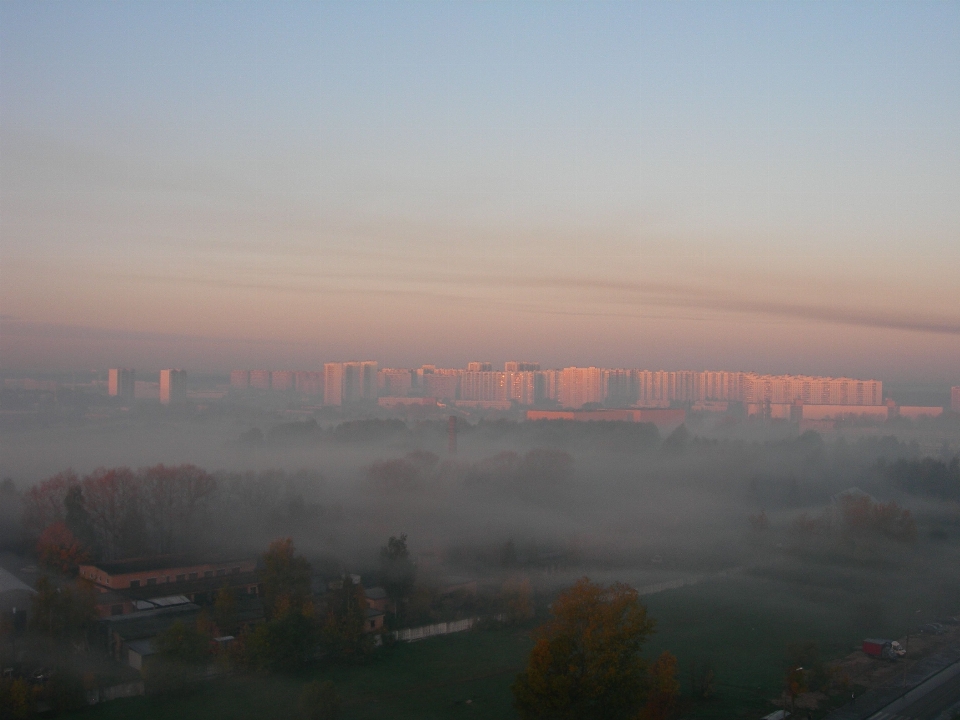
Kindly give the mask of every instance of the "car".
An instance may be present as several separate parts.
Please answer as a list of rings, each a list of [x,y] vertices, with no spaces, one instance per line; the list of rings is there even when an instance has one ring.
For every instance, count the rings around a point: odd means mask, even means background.
[[[53,672],[47,668],[41,667],[31,674],[30,680],[36,683],[45,683],[53,677]]]

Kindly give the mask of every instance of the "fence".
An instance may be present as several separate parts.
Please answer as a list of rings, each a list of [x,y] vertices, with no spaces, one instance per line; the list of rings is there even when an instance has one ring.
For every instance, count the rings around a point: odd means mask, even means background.
[[[413,628],[406,628],[389,634],[396,640],[406,642],[412,642],[436,636],[466,631],[472,629],[480,618],[470,618],[461,620],[440,623]]]
[[[87,703],[92,705],[120,698],[132,697],[144,694],[144,685],[143,681],[136,681],[134,682],[120,684],[102,688],[97,688],[86,691],[86,695]]]

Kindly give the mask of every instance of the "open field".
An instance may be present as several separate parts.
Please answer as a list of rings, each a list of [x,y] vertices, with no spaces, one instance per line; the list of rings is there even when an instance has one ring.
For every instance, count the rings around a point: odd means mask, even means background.
[[[304,684],[315,679],[332,680],[344,701],[341,717],[345,720],[376,718],[445,718],[449,717],[500,718],[512,716],[509,686],[525,659],[531,643],[525,634],[513,631],[476,631],[397,646],[381,653],[370,664],[354,667],[319,667],[295,676],[235,676],[206,684],[178,697],[127,699],[104,704],[81,714],[86,718],[121,719],[135,716],[144,720],[167,718],[295,718],[296,706]]]
[[[658,627],[645,652],[650,659],[666,649],[678,656],[686,718],[757,718],[775,708],[769,701],[780,693],[787,662],[788,644],[815,641],[825,661],[848,655],[866,635],[900,637],[910,628],[933,619],[951,590],[931,597],[910,577],[924,568],[843,566],[782,556],[766,564],[719,578],[646,596],[644,600]],[[383,718],[513,718],[510,687],[531,646],[529,633],[515,630],[473,631],[399,646],[380,652],[370,664],[354,667],[318,666],[295,676],[237,676],[212,682],[180,697],[131,699],[108,703],[83,714],[90,718],[202,718],[211,717],[256,718],[291,717],[304,684],[315,679],[332,680],[344,701],[343,720]],[[691,665],[711,668],[715,675],[713,698],[696,702],[689,701]]]

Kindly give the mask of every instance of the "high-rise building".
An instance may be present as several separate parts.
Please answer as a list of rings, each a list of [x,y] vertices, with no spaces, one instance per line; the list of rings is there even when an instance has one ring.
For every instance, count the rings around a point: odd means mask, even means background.
[[[250,388],[265,390],[269,390],[271,387],[271,373],[267,370],[251,370],[249,376]]]
[[[416,370],[385,368],[378,371],[378,386],[379,394],[386,397],[405,397],[411,394],[413,387],[413,381]]]
[[[108,372],[108,391],[110,396],[117,397],[127,401],[133,401],[135,396],[135,370],[124,368],[111,368]]]
[[[504,370],[507,372],[534,372],[540,370],[540,364],[535,362],[517,361],[507,361],[504,365]]]
[[[294,389],[295,385],[295,373],[291,371],[271,371],[270,388],[278,391],[290,391]]]
[[[459,370],[435,370],[430,373],[424,374],[422,380],[424,397],[431,397],[441,400],[455,400],[459,397],[461,374]]]
[[[637,371],[628,369],[604,369],[601,374],[601,392],[604,404],[612,407],[625,408],[636,404],[638,399],[638,384]]]
[[[951,409],[955,412],[960,412],[960,385],[951,387]]]
[[[299,371],[295,373],[294,380],[295,388],[298,393],[309,395],[323,395],[324,381],[323,373],[312,371]]]
[[[599,403],[603,401],[600,369],[595,367],[582,368],[576,367],[563,368],[559,391],[559,402],[562,407],[579,408],[586,404],[593,403]]]
[[[504,401],[509,399],[507,391],[507,373],[492,371],[474,371],[468,370],[461,375],[460,382],[460,399],[467,401]],[[470,363],[475,366],[481,363]]]
[[[324,366],[324,405],[341,406],[343,403],[343,395],[344,363],[326,363]]]
[[[250,386],[250,370],[232,370],[230,377],[230,387],[238,389],[248,389]]]
[[[492,371],[492,363],[488,362],[469,362],[467,366],[467,372],[487,372]]]
[[[349,404],[365,399],[376,400],[378,393],[378,363],[374,361],[353,361],[337,363],[325,363],[324,368],[324,404],[331,405],[342,405]]]
[[[179,369],[165,369],[160,371],[159,386],[159,396],[161,404],[177,404],[185,402],[187,398],[186,384],[187,382],[187,374],[185,370]]]
[[[536,373],[533,371],[517,371],[515,372],[505,372],[507,389],[507,399],[514,401],[522,405],[532,405],[536,402],[537,396]]]

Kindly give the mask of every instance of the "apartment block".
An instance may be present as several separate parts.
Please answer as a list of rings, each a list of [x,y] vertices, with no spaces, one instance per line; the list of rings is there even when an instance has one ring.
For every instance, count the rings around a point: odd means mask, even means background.
[[[160,371],[159,382],[159,397],[161,404],[180,404],[186,402],[187,396],[187,374],[185,370],[179,369],[165,369]]]
[[[124,368],[111,368],[108,372],[108,392],[111,397],[117,397],[129,401],[133,401],[135,394],[135,370]]]

